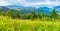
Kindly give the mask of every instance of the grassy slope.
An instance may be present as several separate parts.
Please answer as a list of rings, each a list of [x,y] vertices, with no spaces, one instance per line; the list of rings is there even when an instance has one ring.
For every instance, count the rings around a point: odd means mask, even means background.
[[[8,17],[2,16],[0,16],[0,31],[60,31],[60,23],[58,22],[49,22],[37,21],[31,21],[29,20],[30,21],[26,20],[22,20],[24,21],[16,19],[12,19]]]

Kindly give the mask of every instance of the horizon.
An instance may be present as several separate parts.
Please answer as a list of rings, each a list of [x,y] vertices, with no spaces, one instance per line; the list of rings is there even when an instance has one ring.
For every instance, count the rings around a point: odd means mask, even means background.
[[[34,7],[39,6],[46,6],[50,7],[59,6],[60,4],[59,5],[60,1],[60,0],[0,0],[0,6],[3,6],[14,5],[26,6],[36,6]]]

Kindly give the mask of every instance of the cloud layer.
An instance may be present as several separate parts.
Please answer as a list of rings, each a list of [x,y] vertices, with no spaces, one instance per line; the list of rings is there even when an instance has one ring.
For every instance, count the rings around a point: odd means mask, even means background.
[[[11,5],[17,5],[28,6],[38,6],[42,5],[49,6],[55,6],[60,5],[60,0],[0,0],[0,6],[4,6]]]

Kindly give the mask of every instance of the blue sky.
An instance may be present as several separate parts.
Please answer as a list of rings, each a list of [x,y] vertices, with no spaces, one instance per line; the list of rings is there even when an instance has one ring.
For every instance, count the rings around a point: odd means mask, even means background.
[[[4,6],[13,5],[17,5],[28,6],[55,6],[60,5],[60,0],[0,0],[0,6]]]

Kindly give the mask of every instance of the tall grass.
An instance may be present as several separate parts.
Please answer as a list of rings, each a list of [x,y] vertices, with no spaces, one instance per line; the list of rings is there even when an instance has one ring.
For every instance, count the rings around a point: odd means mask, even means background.
[[[40,21],[32,21],[28,20],[30,21],[26,20],[22,20],[16,19],[12,19],[6,16],[0,16],[0,31],[60,31],[60,22],[50,22],[44,21],[46,22]]]

